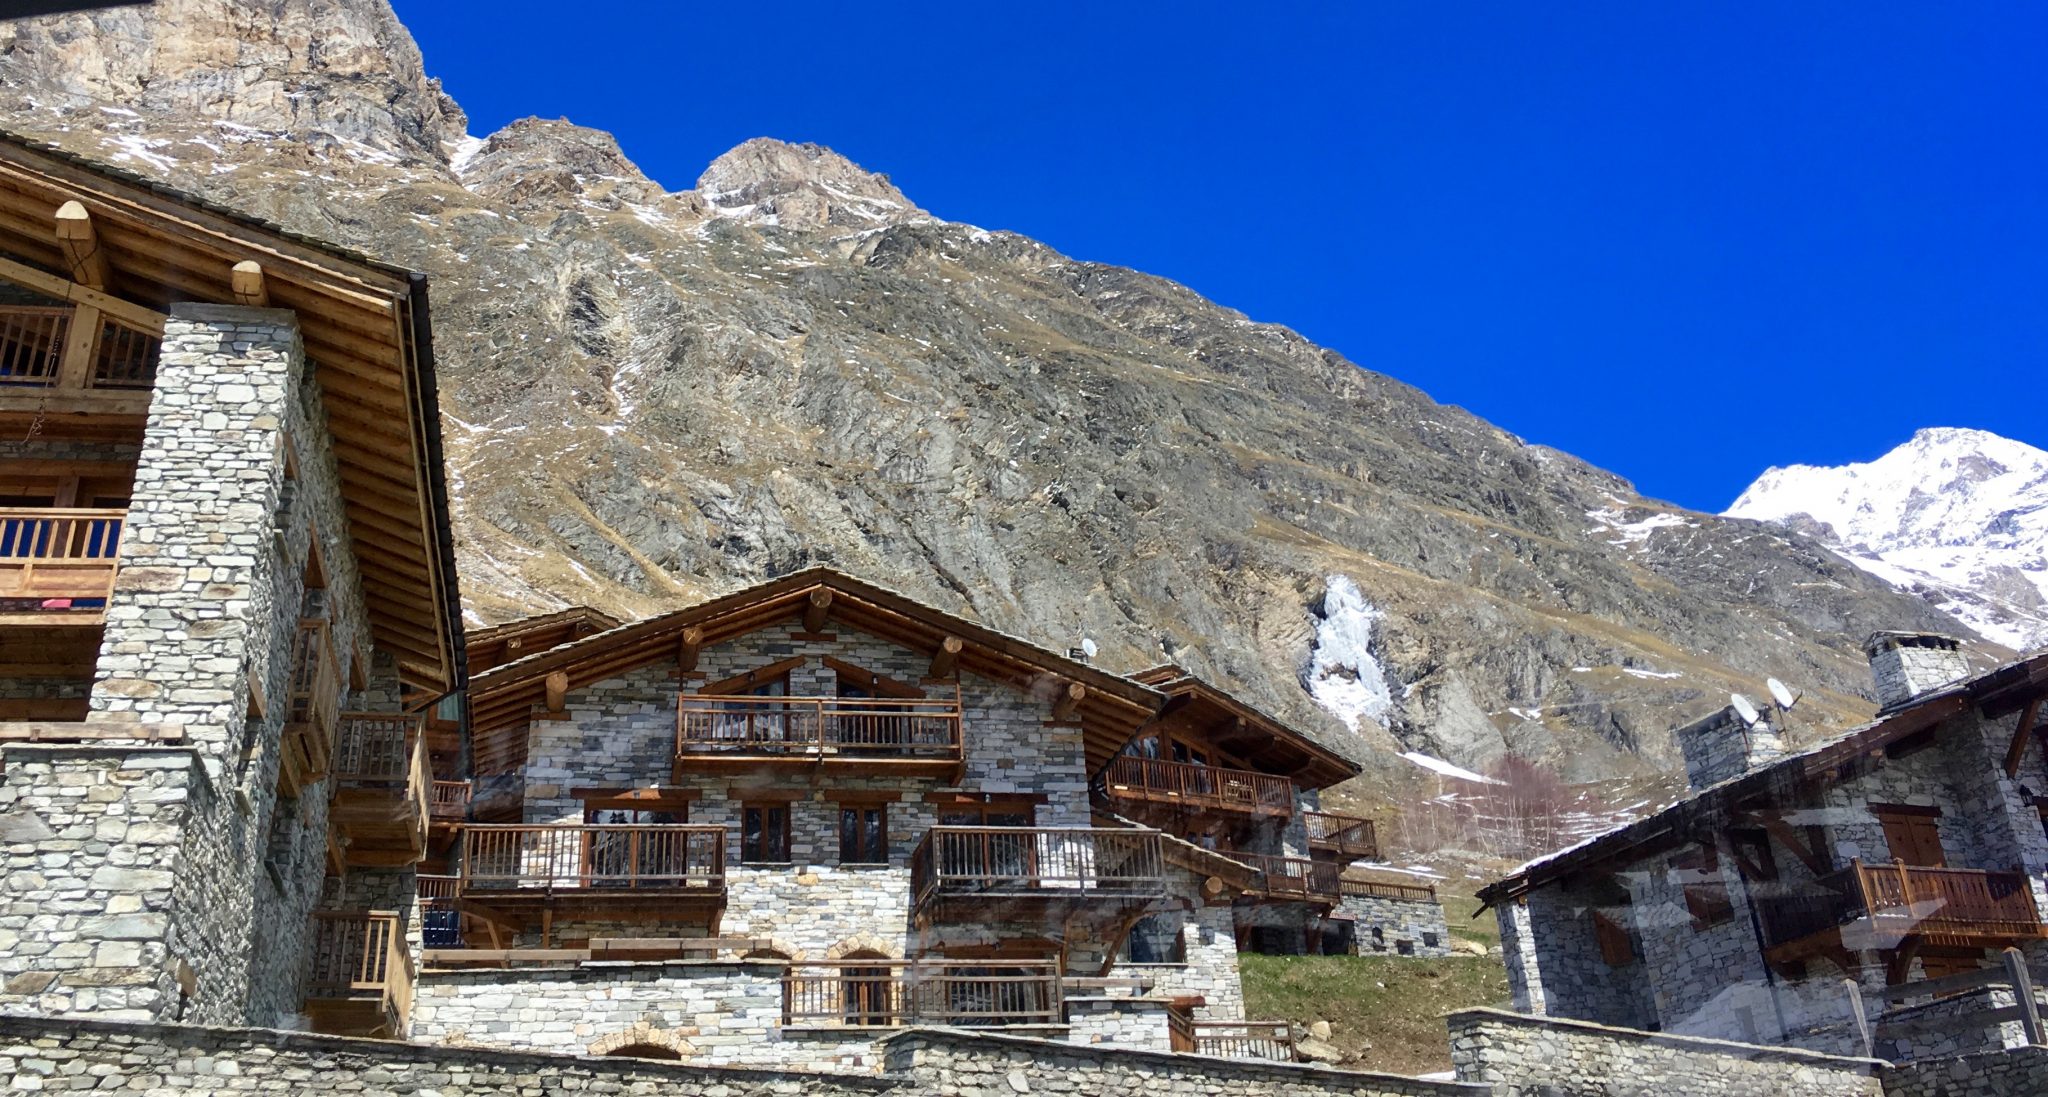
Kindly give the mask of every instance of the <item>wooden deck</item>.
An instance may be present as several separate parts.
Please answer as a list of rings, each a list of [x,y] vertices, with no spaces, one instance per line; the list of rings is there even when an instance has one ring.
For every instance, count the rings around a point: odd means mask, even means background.
[[[406,942],[405,921],[399,913],[384,911],[317,911],[312,917],[311,966],[305,1009],[315,1031],[339,1035],[382,1037],[400,1037],[411,1006],[415,977],[412,958]]]
[[[725,903],[725,826],[694,824],[469,824],[461,828],[464,849],[457,907],[501,927],[524,928],[545,923],[559,912],[631,921],[702,922],[714,928]]]
[[[1370,819],[1323,812],[1304,812],[1303,816],[1310,848],[1333,852],[1350,860],[1376,860],[1380,856],[1375,824]]]
[[[1105,767],[1101,781],[1104,794],[1118,800],[1191,809],[1285,818],[1295,811],[1295,787],[1287,778],[1251,771],[1119,754]]]
[[[731,772],[780,767],[824,767],[851,773],[907,776],[945,776],[956,772],[963,756],[960,698],[877,698],[710,696],[685,694],[680,698],[675,755],[677,780],[685,773]]]
[[[1165,896],[1165,854],[1159,832],[1139,829],[939,826],[930,829],[911,855],[912,911],[921,918],[994,917],[1039,921],[1092,905],[1109,911]]]
[[[1795,895],[1759,896],[1756,903],[1767,957],[1773,964],[1864,950],[1894,950],[1906,945],[1973,948],[2000,947],[2047,937],[2026,873],[2021,872],[1903,865],[1896,863],[1866,864],[1860,861],[1816,880]]]

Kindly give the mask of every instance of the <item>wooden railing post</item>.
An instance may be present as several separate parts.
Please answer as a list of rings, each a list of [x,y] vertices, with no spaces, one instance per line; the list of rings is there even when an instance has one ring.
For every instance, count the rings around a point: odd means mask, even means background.
[[[2024,954],[2018,948],[2008,947],[2002,951],[2002,959],[2020,1011],[2020,1019],[2027,1044],[2033,1046],[2048,1044],[2048,1039],[2044,1039],[2041,1015]]]

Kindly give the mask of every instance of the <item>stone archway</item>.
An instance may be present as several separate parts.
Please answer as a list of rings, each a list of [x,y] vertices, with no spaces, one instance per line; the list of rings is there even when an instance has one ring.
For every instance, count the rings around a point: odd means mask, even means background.
[[[694,1045],[670,1031],[656,1028],[642,1020],[627,1029],[594,1040],[588,1046],[588,1053],[594,1055],[678,1060],[693,1057],[696,1053]]]
[[[826,951],[825,960],[839,960],[857,953],[868,954],[874,957],[895,960],[903,959],[902,943],[886,941],[864,931],[832,946]]]

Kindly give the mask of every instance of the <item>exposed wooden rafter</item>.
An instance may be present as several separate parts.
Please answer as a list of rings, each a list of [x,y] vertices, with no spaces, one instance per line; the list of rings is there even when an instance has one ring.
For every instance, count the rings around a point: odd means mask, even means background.
[[[252,307],[269,307],[270,299],[262,266],[254,260],[245,260],[232,265],[230,276],[230,288],[238,303]]]
[[[55,233],[71,273],[71,280],[93,290],[106,290],[109,283],[109,270],[105,255],[99,245],[93,223],[86,208],[74,199],[59,207],[55,215]]]
[[[2043,703],[2042,698],[2036,697],[2025,706],[2016,725],[2004,762],[2005,773],[2010,778],[2017,778],[2028,740],[2038,728],[2037,723]]]

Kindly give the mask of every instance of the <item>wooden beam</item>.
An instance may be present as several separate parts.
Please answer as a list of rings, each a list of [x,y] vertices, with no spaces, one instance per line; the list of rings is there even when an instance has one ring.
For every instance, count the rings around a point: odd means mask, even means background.
[[[682,630],[678,653],[678,661],[679,671],[684,674],[696,673],[703,640],[703,631],[701,627],[689,626]]]
[[[803,622],[805,631],[813,634],[822,632],[826,623],[834,597],[833,593],[830,589],[820,588],[809,593],[807,600],[807,606],[803,614]]]
[[[270,307],[270,298],[262,266],[254,260],[244,260],[233,265],[230,274],[231,291],[239,304],[252,307]]]
[[[569,675],[564,671],[556,671],[549,674],[545,680],[545,707],[549,713],[560,713],[565,711],[566,696],[569,686]]]
[[[0,279],[76,304],[89,304],[127,326],[161,337],[167,320],[165,314],[124,300],[13,260],[0,257]]]
[[[952,678],[957,670],[958,658],[964,647],[964,641],[958,636],[945,636],[934,653],[926,677],[936,679]]]
[[[1055,721],[1066,722],[1073,720],[1080,705],[1088,695],[1087,687],[1079,683],[1068,683],[1063,691],[1056,697],[1052,711],[1052,717]]]
[[[81,203],[71,200],[62,204],[55,213],[56,235],[69,267],[73,281],[94,290],[106,291],[109,279],[108,267],[88,212]]]
[[[2043,703],[2042,698],[2037,697],[2027,704],[2015,729],[2006,755],[2004,769],[2008,778],[2016,778],[2024,755],[2028,739],[2034,729]]]
[[[94,369],[96,353],[103,326],[100,310],[88,303],[75,306],[66,331],[55,387],[63,391],[78,392],[87,389]]]

